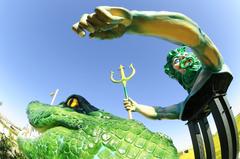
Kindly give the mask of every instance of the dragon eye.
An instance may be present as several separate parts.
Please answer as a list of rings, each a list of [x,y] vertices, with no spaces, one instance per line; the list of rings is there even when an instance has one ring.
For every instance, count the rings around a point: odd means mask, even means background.
[[[66,101],[67,106],[71,107],[72,108],[79,106],[79,102],[78,99],[73,97],[73,98],[68,99],[67,103]]]

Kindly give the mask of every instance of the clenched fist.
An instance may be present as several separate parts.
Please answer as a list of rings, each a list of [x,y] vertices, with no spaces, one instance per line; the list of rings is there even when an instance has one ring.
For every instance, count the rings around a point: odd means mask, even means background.
[[[134,112],[135,111],[137,110],[138,104],[138,103],[130,98],[126,99],[124,99],[123,102],[124,106],[127,111],[129,111],[129,110]]]
[[[122,36],[126,31],[127,27],[132,23],[132,16],[129,10],[126,9],[121,7],[120,7],[101,6],[96,8],[94,13],[88,14],[83,14],[79,22],[75,23],[72,28],[76,33],[82,37],[86,36],[86,31],[90,32],[89,36],[91,37],[89,38],[110,39],[117,38]]]

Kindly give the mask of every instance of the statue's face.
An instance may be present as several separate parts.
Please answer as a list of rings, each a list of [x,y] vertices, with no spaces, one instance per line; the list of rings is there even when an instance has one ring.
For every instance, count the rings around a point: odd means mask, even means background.
[[[182,74],[183,74],[187,71],[186,70],[180,67],[180,64],[181,60],[185,58],[187,56],[185,54],[174,58],[172,62],[172,65],[175,70]]]
[[[181,52],[177,54],[172,58],[172,67],[175,71],[175,79],[177,79],[182,86],[183,84],[184,89],[190,91],[194,83],[194,79],[196,79],[196,76],[198,71],[201,67],[201,63],[193,53],[183,52]]]
[[[186,70],[190,65],[191,67],[193,63],[193,59],[191,55],[190,55],[186,52],[182,53],[180,53],[176,56],[173,58],[172,63],[173,68],[178,72],[182,74],[182,75],[186,73]]]
[[[183,47],[172,50],[168,53],[167,59],[167,63],[164,65],[164,69],[165,73],[169,75],[169,77],[176,79],[186,90],[190,91],[193,85],[194,81],[195,78],[196,80],[196,75],[198,74],[199,68],[200,70],[202,66],[200,61],[199,60],[193,53],[189,52],[186,51],[186,47]]]

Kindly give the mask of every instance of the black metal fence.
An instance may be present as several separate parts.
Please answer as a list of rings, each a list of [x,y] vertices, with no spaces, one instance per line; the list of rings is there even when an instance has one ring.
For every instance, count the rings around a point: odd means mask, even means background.
[[[227,99],[226,94],[228,88],[233,78],[231,74],[227,72],[223,73],[212,74],[200,89],[189,98],[186,103],[182,117],[182,120],[187,120],[190,133],[194,150],[195,159],[215,159],[216,157],[214,144],[209,124],[207,118],[209,114],[212,114],[214,120],[216,125],[219,137],[221,152],[222,159],[238,159],[239,142],[236,123],[232,111],[231,107]]]

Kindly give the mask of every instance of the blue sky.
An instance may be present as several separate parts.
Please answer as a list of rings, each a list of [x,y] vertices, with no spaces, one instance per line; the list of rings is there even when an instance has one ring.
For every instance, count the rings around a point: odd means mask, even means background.
[[[239,111],[240,69],[239,41],[240,33],[240,23],[239,19],[240,15],[239,2],[236,0],[230,2],[217,0],[196,2],[171,0],[157,1],[153,0],[133,1],[109,1],[105,0],[99,1],[95,0],[81,1],[77,0],[67,1],[48,0],[36,1],[24,0],[20,1],[6,0],[0,0],[0,100],[4,103],[0,108],[0,112],[18,125],[23,126],[28,122],[25,113],[27,104],[33,100],[38,100],[45,103],[50,103],[51,99],[49,93],[58,88],[60,89],[59,95],[57,96],[56,103],[63,101],[70,95],[74,93],[84,96],[89,102],[98,107],[119,116],[127,118],[127,113],[122,107],[123,93],[121,85],[113,84],[109,79],[111,69],[117,74],[119,65],[122,64],[128,67],[132,62],[136,69],[136,73],[132,80],[128,82],[128,88],[129,96],[138,102],[143,104],[165,106],[177,103],[185,99],[187,95],[186,91],[175,81],[169,78],[164,74],[163,69],[166,57],[168,51],[177,47],[177,46],[161,39],[136,35],[125,35],[120,39],[102,41],[85,38],[79,38],[71,29],[72,24],[79,20],[80,16],[84,13],[91,13],[95,7],[102,5],[117,6],[121,6],[133,10],[152,10],[159,11],[163,10],[181,12],[193,19],[214,42],[224,57],[225,63],[229,65],[234,75],[234,79],[228,91],[228,97],[236,115]],[[134,118],[144,123],[149,129],[166,133],[171,137],[179,150],[184,149],[191,144],[190,136],[185,122],[176,120],[172,121],[168,120],[156,121],[147,119],[138,114],[134,113]],[[127,68],[126,73],[130,73]]]

